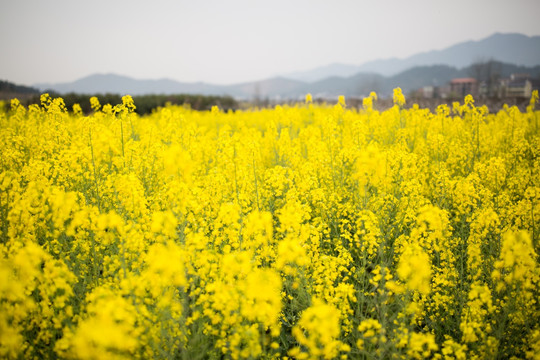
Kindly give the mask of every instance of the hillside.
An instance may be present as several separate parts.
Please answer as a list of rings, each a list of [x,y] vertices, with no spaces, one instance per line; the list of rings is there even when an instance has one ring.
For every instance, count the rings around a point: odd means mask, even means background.
[[[156,94],[181,94],[224,95],[232,96],[238,99],[296,99],[310,93],[323,97],[333,97],[338,95],[357,96],[367,95],[371,91],[375,91],[387,97],[395,87],[401,87],[406,93],[427,85],[441,86],[446,84],[454,77],[470,77],[481,78],[486,75],[481,73],[475,63],[490,63],[493,67],[490,71],[492,76],[507,77],[514,73],[528,73],[534,77],[540,77],[540,36],[531,37],[519,34],[495,34],[482,40],[465,42],[443,49],[420,53],[404,59],[388,59],[372,61],[359,66],[335,63],[310,70],[257,81],[227,85],[218,85],[200,82],[181,82],[171,79],[137,79],[116,74],[95,74],[67,83],[51,83],[34,85],[41,91],[52,90],[61,94],[73,92],[78,93],[108,93],[137,95]]]
[[[528,36],[520,34],[503,34],[497,33],[478,41],[467,41],[439,50],[435,50],[419,53],[403,59],[394,58],[374,60],[360,65],[342,64],[335,64],[319,67],[314,69],[287,74],[286,77],[309,82],[315,82],[331,76],[349,76],[361,72],[372,72],[387,76],[396,75],[408,69],[419,66],[442,65],[458,68],[467,67],[476,62],[490,60],[530,67],[540,64],[540,36]]]
[[[37,88],[20,85],[15,84],[4,80],[0,80],[0,100],[9,100],[14,98],[23,99],[29,98],[41,92]]]
[[[440,86],[447,84],[451,79],[459,77],[474,77],[482,79],[485,74],[480,73],[475,65],[462,68],[458,68],[445,65],[431,65],[414,67],[393,76],[386,77],[375,73],[358,73],[352,76],[346,77],[333,76],[311,83],[304,82],[280,77],[245,83],[230,85],[215,85],[203,83],[181,83],[170,79],[154,80],[140,80],[112,74],[93,75],[70,83],[38,85],[42,91],[53,91],[63,94],[74,92],[87,94],[98,93],[111,93],[136,95],[157,94],[179,94],[226,95],[241,99],[267,98],[274,99],[293,99],[302,98],[307,92],[319,97],[332,97],[340,95],[353,96],[364,96],[374,91],[384,96],[390,95],[395,87],[400,87],[406,93],[427,85]],[[540,78],[540,65],[533,67],[521,66],[493,61],[491,70],[492,74],[500,78],[508,77],[514,73],[528,73],[533,77]]]

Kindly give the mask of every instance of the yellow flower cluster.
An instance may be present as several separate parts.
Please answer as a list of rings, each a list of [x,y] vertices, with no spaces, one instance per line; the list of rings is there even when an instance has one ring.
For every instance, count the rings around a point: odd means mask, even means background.
[[[345,351],[349,351],[349,346],[345,345],[338,339],[340,334],[339,311],[334,307],[323,302],[315,297],[312,305],[302,313],[297,325],[292,330],[293,334],[300,344],[307,349],[307,353],[299,352],[298,348],[294,348],[288,353],[298,358],[323,359],[335,359],[341,350]]]
[[[101,104],[96,97],[90,99],[92,113],[84,114],[78,105],[69,112],[61,98],[41,95],[41,105],[23,106],[16,98],[0,107],[0,358],[13,359],[147,359],[151,358],[266,359],[445,359],[538,358],[540,346],[540,225],[540,112],[535,110],[539,95],[535,92],[525,113],[507,105],[495,113],[476,105],[471,95],[451,106],[442,105],[434,112],[407,103],[401,89],[395,89],[393,107],[379,111],[375,92],[364,99],[361,110],[349,106],[343,96],[334,104],[315,103],[309,93],[301,104],[243,111],[224,111],[215,106],[210,111],[193,111],[189,107],[165,106],[144,117],[137,115],[132,97],[124,96],[121,104]]]

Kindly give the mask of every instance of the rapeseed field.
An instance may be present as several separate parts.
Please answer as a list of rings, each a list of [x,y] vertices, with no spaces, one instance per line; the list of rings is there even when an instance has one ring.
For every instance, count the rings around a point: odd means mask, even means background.
[[[167,106],[145,116],[137,116],[132,98],[125,95],[122,104],[102,105],[92,97],[92,114],[83,114],[79,105],[67,110],[62,99],[41,96],[41,105],[22,106],[16,99],[1,105],[0,118],[0,359],[534,359],[540,359],[540,244],[540,111],[535,110],[539,95],[535,92],[525,113],[512,106],[493,113],[467,96],[462,103],[439,106],[435,112],[415,106],[407,108],[404,95],[396,88],[393,108],[379,111],[373,92],[358,109],[348,107],[342,96],[336,104],[313,104],[310,94],[302,104],[244,111],[193,111],[189,107]]]

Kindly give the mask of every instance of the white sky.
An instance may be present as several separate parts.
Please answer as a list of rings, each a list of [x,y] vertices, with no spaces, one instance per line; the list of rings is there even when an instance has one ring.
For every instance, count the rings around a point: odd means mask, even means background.
[[[0,0],[0,79],[28,85],[40,82],[59,82],[72,81],[94,73],[115,73],[142,79],[169,78],[185,82],[201,81],[222,84],[256,80],[290,72],[305,70],[335,62],[358,64],[381,58],[396,57],[402,58],[420,52],[444,48],[466,40],[479,40],[496,32],[517,32],[529,35],[540,35],[540,0],[417,0],[351,1],[237,0],[233,1],[99,0],[85,2],[73,0]]]

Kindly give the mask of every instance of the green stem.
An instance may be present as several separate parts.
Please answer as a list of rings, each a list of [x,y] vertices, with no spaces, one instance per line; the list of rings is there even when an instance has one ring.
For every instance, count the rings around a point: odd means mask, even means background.
[[[260,211],[259,197],[258,186],[256,171],[254,155],[254,153],[252,159],[253,166],[254,182],[256,193],[257,209]]]
[[[96,168],[94,152],[92,140],[92,133],[90,128],[89,133],[90,143],[91,155],[93,170],[95,184],[97,200],[97,203],[99,211],[101,212],[101,203],[99,187],[98,182],[98,178]]]

